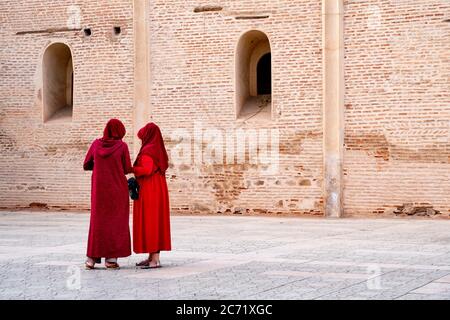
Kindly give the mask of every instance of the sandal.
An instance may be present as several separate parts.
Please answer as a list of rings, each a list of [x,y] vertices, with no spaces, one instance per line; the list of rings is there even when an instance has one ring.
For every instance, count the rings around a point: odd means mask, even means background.
[[[120,267],[118,263],[114,262],[105,262],[105,267],[108,269],[119,269]]]
[[[145,260],[144,260],[138,263],[136,263],[136,267],[148,267],[150,265],[150,261],[151,260],[147,259]]]
[[[85,263],[85,267],[87,270],[91,270],[95,269],[95,264],[97,263],[101,263],[101,258],[91,258],[89,256]]]
[[[151,265],[151,263],[147,264],[149,265],[143,268],[144,269],[156,269],[161,268],[161,265],[159,260],[155,265]]]

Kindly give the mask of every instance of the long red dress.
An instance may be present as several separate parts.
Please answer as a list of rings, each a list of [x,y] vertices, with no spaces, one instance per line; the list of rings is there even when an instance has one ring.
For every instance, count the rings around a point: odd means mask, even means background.
[[[168,190],[165,175],[160,174],[151,156],[143,155],[138,158],[133,170],[140,187],[139,192],[139,199],[134,201],[133,216],[133,248],[135,253],[155,253],[161,251],[171,251],[170,220],[170,211]]]
[[[91,213],[89,234],[87,252],[87,256],[93,258],[112,258],[127,257],[131,255],[131,246],[129,224],[129,197],[127,179],[125,175],[132,172],[129,150],[127,144],[120,140],[113,140],[97,139],[92,144],[87,154],[84,164],[84,170],[93,170],[92,177],[91,204]]]

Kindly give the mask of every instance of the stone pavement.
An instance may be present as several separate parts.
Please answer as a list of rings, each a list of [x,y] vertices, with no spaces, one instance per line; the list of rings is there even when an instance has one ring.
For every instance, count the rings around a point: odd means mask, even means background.
[[[121,270],[105,270],[102,265],[98,270],[84,270],[83,266],[89,219],[89,214],[34,212],[0,212],[0,299],[450,299],[450,220],[374,219],[343,219],[247,217],[172,217],[173,251],[162,255],[163,268],[156,270],[136,270],[133,265],[145,256],[137,255],[120,260]]]

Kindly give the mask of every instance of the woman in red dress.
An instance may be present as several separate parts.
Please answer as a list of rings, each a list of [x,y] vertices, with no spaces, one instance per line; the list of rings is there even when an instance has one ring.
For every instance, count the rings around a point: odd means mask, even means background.
[[[133,171],[139,184],[139,199],[134,201],[133,216],[133,245],[135,253],[149,253],[148,259],[137,264],[138,267],[147,268],[160,268],[160,251],[170,251],[171,249],[169,196],[166,181],[165,173],[168,168],[168,158],[161,133],[159,127],[153,123],[149,123],[138,132],[138,136],[142,141],[142,146],[133,167]]]
[[[110,268],[118,268],[117,258],[131,256],[131,246],[129,226],[129,197],[127,180],[125,175],[131,173],[132,170],[128,146],[122,139],[126,132],[124,125],[120,120],[111,119],[107,124],[102,138],[93,142],[86,156],[84,163],[84,170],[93,170],[92,176],[91,203],[91,214],[87,253],[86,268],[93,269],[96,263],[101,263],[101,258],[105,257],[105,267]]]

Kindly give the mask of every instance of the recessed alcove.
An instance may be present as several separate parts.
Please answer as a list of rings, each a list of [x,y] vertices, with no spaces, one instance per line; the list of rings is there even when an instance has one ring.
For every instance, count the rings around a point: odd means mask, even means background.
[[[72,56],[70,48],[66,45],[62,43],[54,43],[47,48],[44,54],[43,59],[43,122],[56,121],[71,121],[73,110],[73,89],[74,77]]]
[[[260,31],[253,30],[246,33],[241,37],[237,46],[235,59],[236,61],[235,71],[236,79],[236,115],[238,120],[260,119],[265,120],[270,120],[272,116],[272,64],[271,47],[267,35]]]

